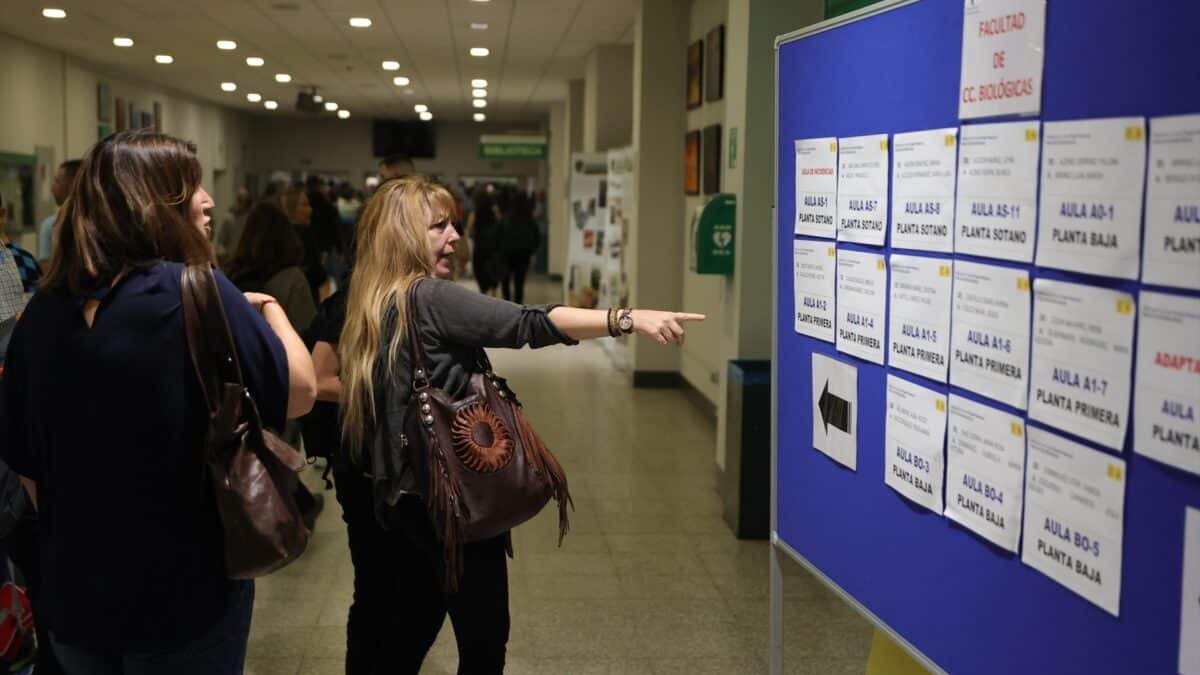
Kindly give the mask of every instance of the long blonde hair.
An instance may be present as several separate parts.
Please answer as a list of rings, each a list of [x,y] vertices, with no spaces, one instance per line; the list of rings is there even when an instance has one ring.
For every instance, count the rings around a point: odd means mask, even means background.
[[[368,425],[375,422],[376,399],[373,378],[379,357],[385,358],[386,373],[391,374],[405,337],[406,290],[415,279],[434,275],[434,262],[429,247],[427,232],[434,216],[443,211],[452,217],[456,212],[454,198],[445,188],[417,176],[384,182],[367,203],[357,227],[357,258],[349,289],[344,330],[339,345],[341,391],[340,400],[343,437],[355,458],[361,453]],[[382,354],[384,319],[393,308],[397,319],[389,338],[386,355]]]

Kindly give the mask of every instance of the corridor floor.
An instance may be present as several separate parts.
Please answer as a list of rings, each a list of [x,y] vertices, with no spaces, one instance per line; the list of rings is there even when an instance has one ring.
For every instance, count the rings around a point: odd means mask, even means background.
[[[594,342],[571,348],[489,352],[497,370],[509,378],[531,418],[568,473],[576,507],[564,546],[557,548],[556,510],[552,508],[514,532],[515,559],[510,561],[512,627],[506,672],[516,675],[765,673],[767,652],[768,548],[764,541],[737,541],[722,519],[715,464],[715,425],[679,390],[632,389],[627,375],[615,371],[602,343]],[[343,673],[346,615],[351,600],[352,572],[340,510],[330,491],[306,556],[291,566],[259,582],[246,672],[253,675],[333,675]],[[863,674],[872,633],[870,626],[794,562],[785,562],[785,672],[839,675]],[[458,659],[448,619],[422,670],[422,675],[455,674]],[[535,279],[530,300],[547,301],[555,297],[556,287]],[[309,470],[304,479],[315,490],[320,488],[319,471]]]

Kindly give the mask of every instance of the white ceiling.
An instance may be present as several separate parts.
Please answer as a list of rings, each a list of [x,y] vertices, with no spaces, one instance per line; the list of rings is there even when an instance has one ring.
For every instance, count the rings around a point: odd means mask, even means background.
[[[415,118],[414,104],[425,103],[439,120],[470,120],[472,112],[470,79],[488,79],[488,121],[527,122],[544,117],[549,102],[566,99],[566,79],[582,76],[585,57],[595,45],[632,42],[636,0],[246,0],[0,0],[0,31],[94,62],[113,74],[168,86],[220,104],[265,114],[292,114],[296,93],[310,85],[355,116]],[[279,111],[270,113],[246,100],[247,91],[280,101]],[[41,9],[48,6],[67,10],[66,20],[43,19]],[[374,25],[363,30],[348,26],[349,17],[368,16]],[[118,35],[135,39],[133,48],[117,48],[111,42]],[[215,47],[218,39],[236,40],[238,49],[224,52]],[[247,56],[263,56],[267,65],[255,69],[244,64]],[[491,49],[488,58],[471,57],[467,51],[476,45]],[[163,52],[175,57],[171,65],[156,65],[154,56]],[[280,71],[293,75],[291,84],[277,84],[273,77]],[[382,60],[399,61],[401,68],[393,73],[382,69]],[[396,74],[412,78],[407,89],[391,83]],[[235,81],[239,90],[228,94],[219,88],[222,81]],[[488,30],[471,30],[471,22],[488,22]]]

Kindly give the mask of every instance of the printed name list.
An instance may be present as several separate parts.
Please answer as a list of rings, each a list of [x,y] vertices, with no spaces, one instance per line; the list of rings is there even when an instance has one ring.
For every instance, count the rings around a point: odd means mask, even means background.
[[[833,239],[838,231],[836,226],[838,153],[837,138],[823,138],[796,140],[794,144],[795,152],[796,219],[794,233]]]
[[[887,134],[872,135],[839,139],[837,202],[837,236],[839,240],[881,246],[885,241],[887,214],[889,151]]]
[[[964,126],[961,131],[958,170],[959,183],[955,222],[955,252],[971,254],[1030,263],[1033,259],[1037,203],[1038,173],[1037,163],[1039,124],[1034,121]]]
[[[956,173],[957,128],[947,128],[893,135],[892,149],[894,160],[892,195],[892,218],[891,239],[893,247],[946,252],[953,251],[953,231]]]
[[[837,350],[880,365],[884,364],[884,344],[887,290],[887,269],[884,255],[837,249],[837,331],[836,346]]]
[[[953,262],[949,260],[905,255],[891,255],[889,356],[890,365],[943,383],[947,381],[951,322],[951,294]]]
[[[974,263],[958,260],[954,267],[954,292],[950,370],[951,384],[1024,410],[1027,404],[1029,346],[1030,288],[1028,273],[1019,269]]]

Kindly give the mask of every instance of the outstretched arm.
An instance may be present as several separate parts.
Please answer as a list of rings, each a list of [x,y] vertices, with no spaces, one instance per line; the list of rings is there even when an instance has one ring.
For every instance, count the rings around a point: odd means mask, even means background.
[[[664,345],[674,341],[683,345],[685,334],[684,323],[692,321],[703,321],[706,317],[701,314],[640,310],[632,310],[635,332],[652,338]],[[579,340],[609,337],[607,310],[594,310],[562,306],[554,307],[547,315],[560,331],[575,340]]]

